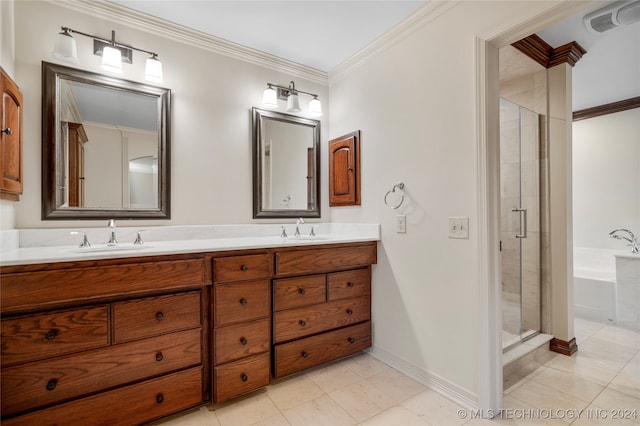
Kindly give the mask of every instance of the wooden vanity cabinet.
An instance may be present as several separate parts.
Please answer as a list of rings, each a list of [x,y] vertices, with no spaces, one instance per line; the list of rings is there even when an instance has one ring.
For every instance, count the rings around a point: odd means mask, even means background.
[[[93,424],[139,424],[202,404],[209,399],[207,330],[209,313],[209,288],[206,284],[204,255],[198,258],[180,257],[90,261],[2,268],[1,304],[2,308],[1,393],[2,425]]]
[[[96,424],[141,424],[205,403],[225,401],[268,385],[272,377],[281,377],[371,347],[371,265],[376,263],[376,242],[342,244],[307,246],[66,262],[37,265],[9,266],[0,268],[1,346],[1,420],[3,425]]]
[[[371,265],[376,263],[376,243],[362,245],[303,249],[292,251],[277,251],[275,261],[276,276],[287,276],[274,279],[273,348],[273,359],[274,377],[279,378],[371,347]]]
[[[221,402],[268,385],[270,380],[271,288],[270,279],[272,274],[273,254],[269,252],[255,254],[214,257],[213,262],[213,310],[214,314],[213,329],[213,402]]]

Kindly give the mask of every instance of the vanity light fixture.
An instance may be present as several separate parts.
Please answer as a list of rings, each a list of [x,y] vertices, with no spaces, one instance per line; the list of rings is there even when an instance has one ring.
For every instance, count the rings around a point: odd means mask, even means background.
[[[287,112],[301,112],[299,97],[299,92],[313,97],[309,103],[308,110],[308,115],[315,117],[320,117],[323,115],[320,101],[317,94],[310,93],[302,90],[296,89],[294,81],[290,81],[289,86],[286,87],[271,83],[267,83],[268,87],[264,90],[263,95],[262,107],[268,109],[274,109],[278,108],[278,99],[285,100],[287,101]]]
[[[145,80],[160,84],[163,80],[162,64],[157,57],[157,53],[116,42],[115,37],[115,30],[111,34],[111,40],[85,33],[62,26],[62,32],[57,35],[53,55],[56,58],[72,62],[77,64],[77,52],[76,41],[71,34],[79,34],[93,39],[94,54],[102,57],[102,61],[101,68],[106,71],[119,74],[122,74],[122,62],[132,63],[133,50],[139,51],[150,55],[146,62],[145,71]]]

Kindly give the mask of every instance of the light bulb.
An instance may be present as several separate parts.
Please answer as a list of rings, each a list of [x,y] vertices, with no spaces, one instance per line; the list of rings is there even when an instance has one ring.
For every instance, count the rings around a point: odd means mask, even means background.
[[[55,43],[54,47],[53,56],[59,59],[75,63],[77,62],[77,49],[76,40],[69,34],[67,30],[63,30],[65,31],[57,34]]]
[[[299,103],[299,98],[297,94],[293,93],[292,93],[288,96],[287,103],[287,111],[290,112],[300,112],[301,110]]]
[[[316,117],[320,117],[323,115],[321,106],[321,102],[316,98],[318,97],[314,97],[309,103],[308,111],[310,116]]]
[[[122,74],[122,62],[121,51],[115,47],[105,46],[102,53],[102,61],[101,68],[106,71],[119,74]]]
[[[163,74],[162,63],[158,60],[156,55],[154,55],[146,60],[145,73],[145,80],[152,82],[159,83],[163,83]]]
[[[262,107],[270,109],[274,109],[278,107],[276,90],[269,86],[268,88],[264,90],[263,94]]]

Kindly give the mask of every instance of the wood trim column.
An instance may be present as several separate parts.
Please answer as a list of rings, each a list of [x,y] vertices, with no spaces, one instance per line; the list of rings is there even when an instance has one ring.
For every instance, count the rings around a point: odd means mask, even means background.
[[[570,356],[578,350],[578,347],[575,337],[568,341],[565,341],[560,339],[554,338],[549,342],[549,347],[550,351],[556,352],[565,355]]]

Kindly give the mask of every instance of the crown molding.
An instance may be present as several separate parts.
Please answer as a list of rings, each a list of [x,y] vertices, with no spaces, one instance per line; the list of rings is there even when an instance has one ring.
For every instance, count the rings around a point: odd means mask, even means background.
[[[451,1],[431,1],[398,24],[386,32],[374,41],[342,63],[334,68],[329,73],[329,84],[335,83],[348,74],[361,66],[370,58],[380,53],[398,43],[417,30],[421,28],[427,23],[432,21],[464,0],[453,0]]]
[[[513,43],[511,45],[547,69],[563,63],[566,63],[573,67],[587,51],[574,41],[558,47],[554,48],[536,34],[533,34],[529,36]]]
[[[87,14],[95,17],[131,27],[145,32],[215,53],[267,68],[316,83],[328,86],[328,73],[320,70],[291,61],[236,43],[220,38],[158,18],[146,14],[120,5],[103,0],[46,0],[50,3]]]
[[[640,108],[640,97],[635,97],[611,103],[589,108],[580,110],[573,112],[573,121],[577,121],[581,120],[624,111],[637,108]]]

